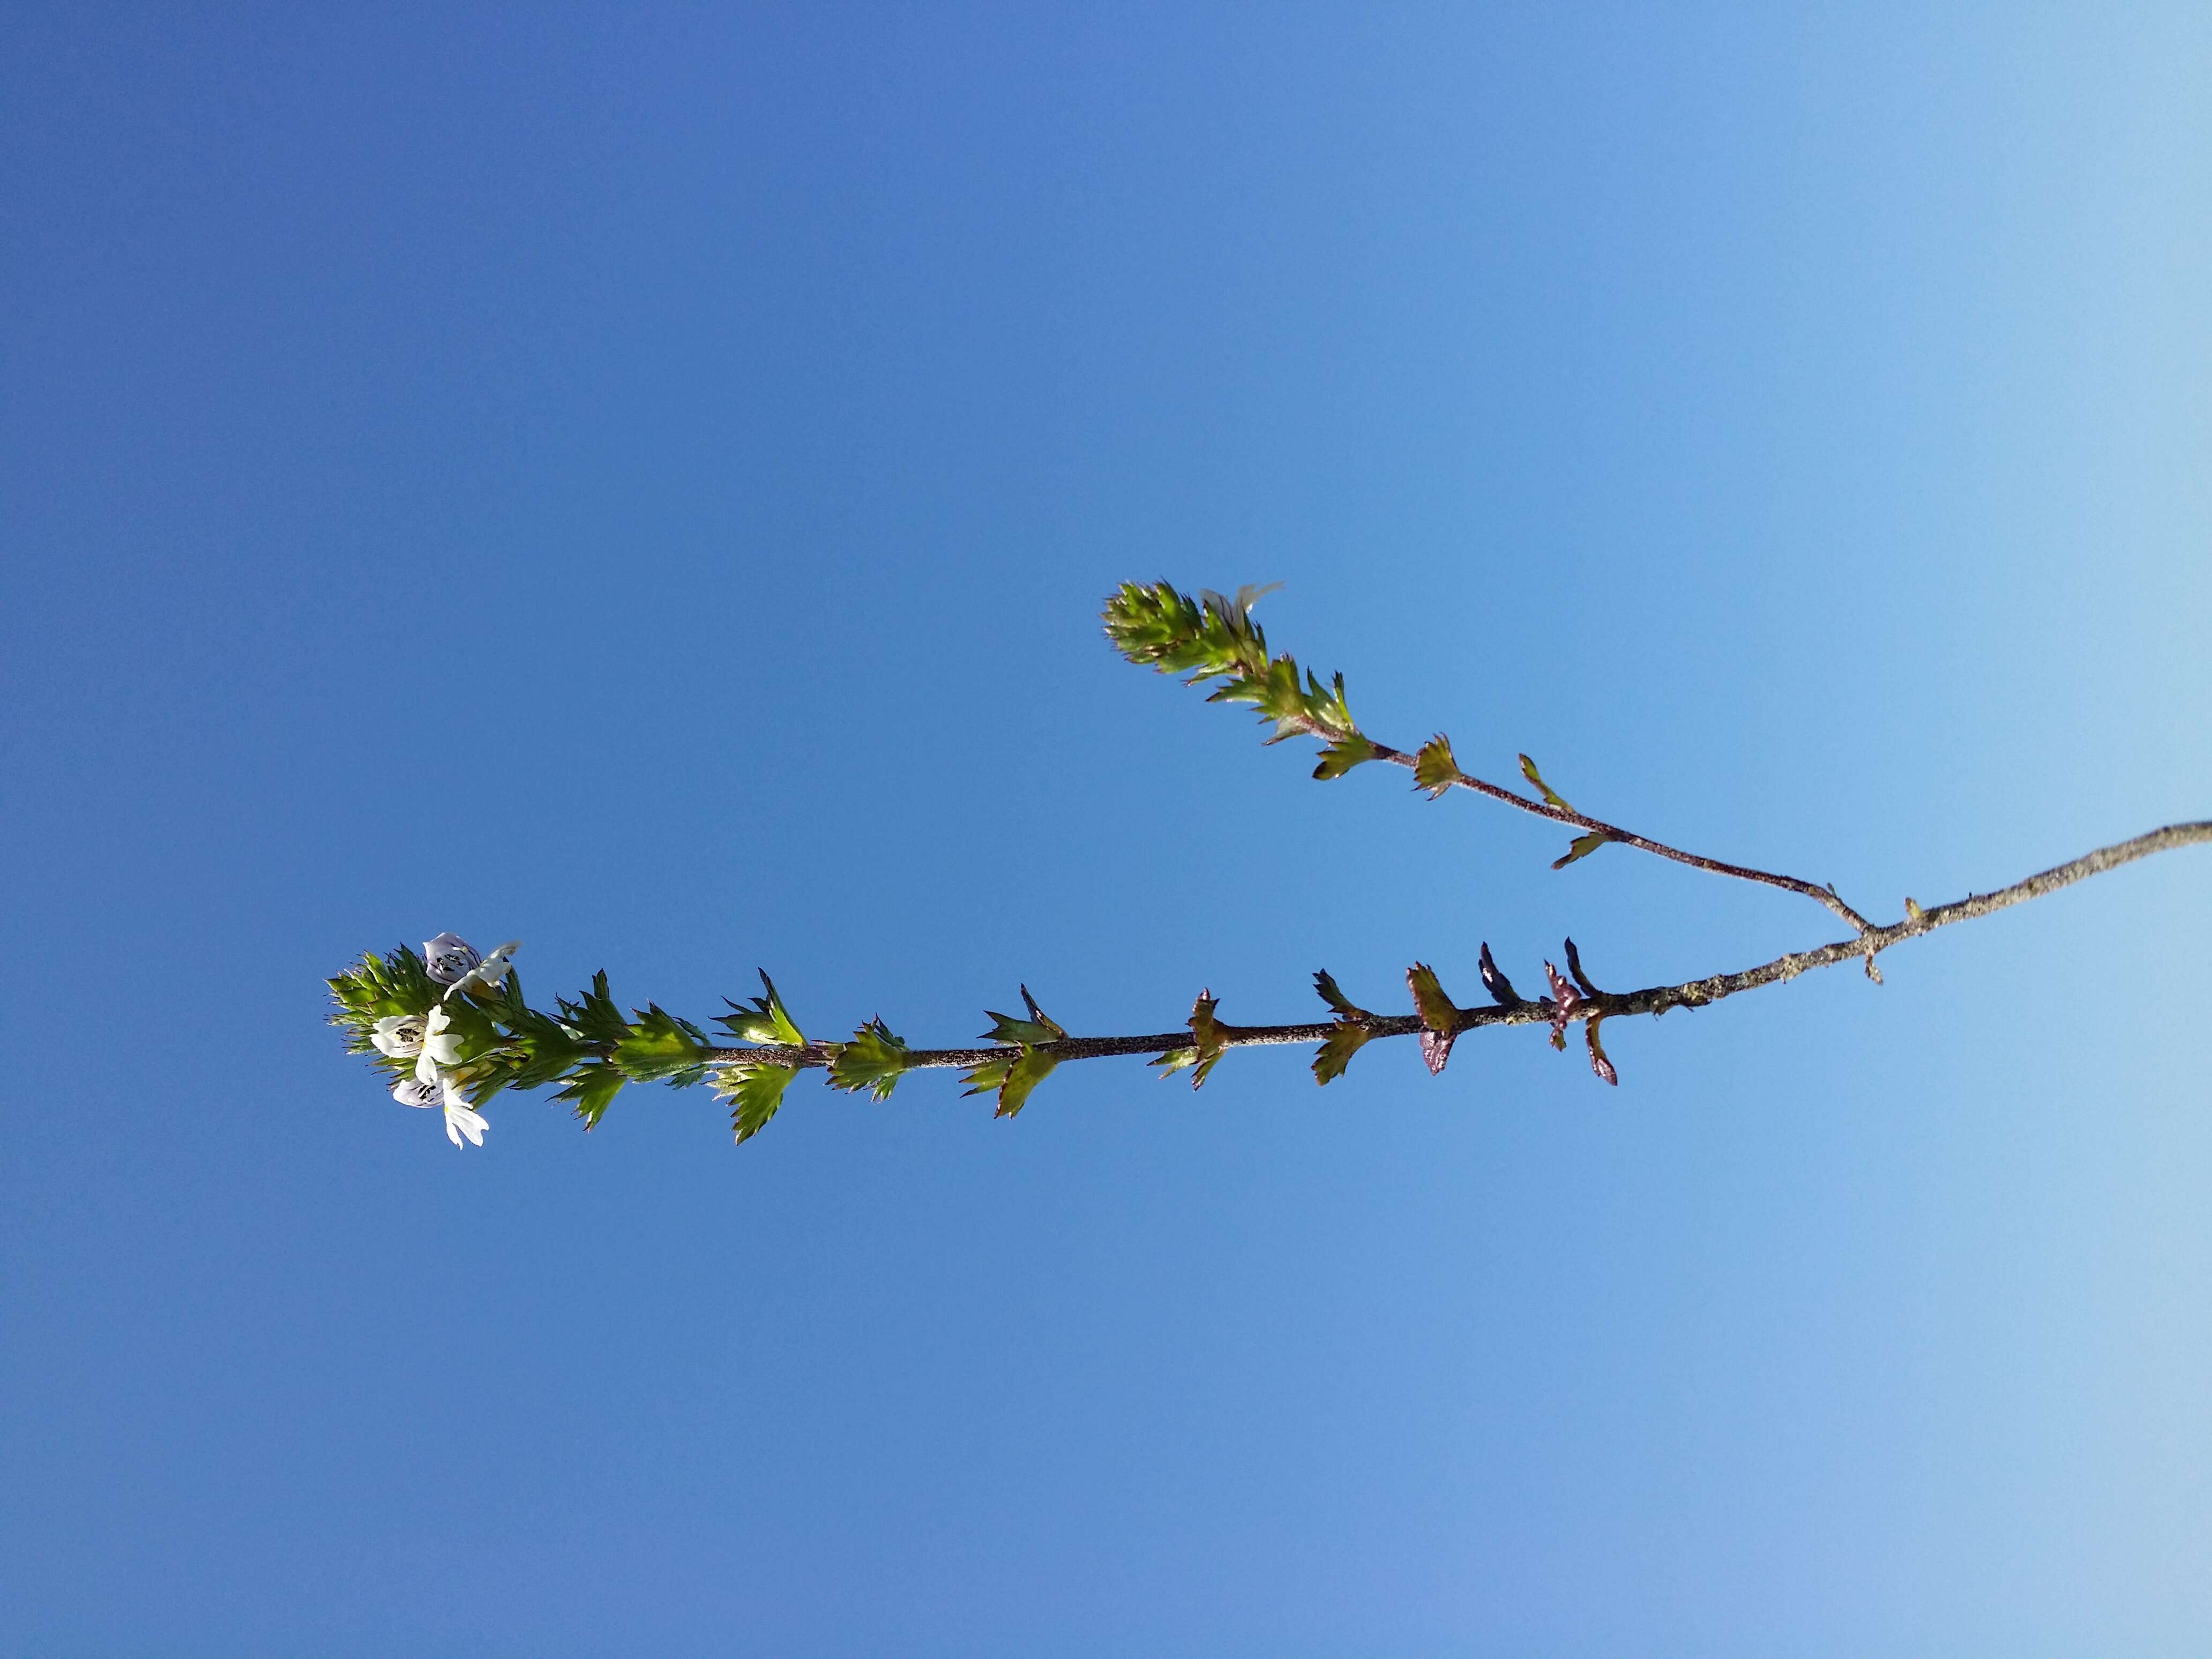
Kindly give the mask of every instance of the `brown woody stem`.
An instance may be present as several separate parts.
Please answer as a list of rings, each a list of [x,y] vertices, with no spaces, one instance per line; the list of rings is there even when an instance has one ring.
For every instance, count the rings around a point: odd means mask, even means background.
[[[2046,894],[2128,862],[2175,848],[2212,841],[2212,820],[2168,826],[2097,850],[2000,890],[1922,910],[1883,927],[1852,919],[1861,930],[1856,937],[1780,957],[1745,970],[1622,994],[1600,994],[1575,1002],[1566,1017],[1574,1021],[1701,1006],[1736,994],[1784,981],[1814,969],[1864,958],[1947,925],[1969,921]],[[1066,1038],[1036,1048],[1062,1060],[1168,1053],[1196,1047],[1194,1036],[1188,1030],[1146,1036]],[[714,1049],[709,1064],[826,1067],[841,1045],[811,1042],[802,1047],[768,1046]],[[1267,1026],[1218,1026],[1231,1048],[1323,1042],[1337,1025],[1333,1022]],[[1556,1015],[1553,1000],[1522,999],[1508,1005],[1460,1009],[1455,1032],[1486,1026],[1551,1022]],[[909,1051],[905,1068],[970,1067],[1016,1054],[1019,1050],[997,1045],[981,1048]],[[1419,1015],[1370,1016],[1358,1022],[1374,1038],[1411,1035],[1423,1029]],[[1595,823],[1508,795],[1509,799],[1551,817],[1596,828]],[[1789,878],[1750,874],[1755,878],[1797,888]],[[1689,862],[1707,866],[1693,856],[1654,848]]]
[[[1583,814],[1522,795],[1516,792],[1455,770],[1454,783],[1538,816],[1603,836],[1607,839],[1710,872],[1777,887],[1813,898],[1863,934],[1873,926],[1829,887],[1791,877],[1735,865],[1674,848]],[[1374,757],[1413,769],[1416,763],[1414,754],[1376,743]]]

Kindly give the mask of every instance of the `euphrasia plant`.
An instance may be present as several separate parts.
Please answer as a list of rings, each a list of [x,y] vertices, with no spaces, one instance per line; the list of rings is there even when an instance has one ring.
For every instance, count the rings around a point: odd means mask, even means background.
[[[800,1071],[820,1070],[832,1088],[887,1099],[907,1072],[942,1067],[964,1071],[968,1093],[993,1095],[999,1117],[1013,1117],[1057,1066],[1073,1060],[1138,1054],[1200,1086],[1231,1048],[1311,1043],[1316,1082],[1334,1081],[1368,1042],[1413,1036],[1431,1074],[1443,1073],[1457,1038],[1477,1027],[1541,1024],[1561,1050],[1578,1024],[1594,1075],[1611,1085],[1619,1076],[1600,1039],[1605,1019],[1704,1006],[1819,968],[1857,960],[1878,983],[1877,955],[1907,939],[2030,899],[2149,854],[2212,838],[2212,822],[2174,824],[2096,851],[1997,890],[1926,908],[1907,897],[1900,921],[1877,926],[1846,903],[1832,886],[1723,862],[1657,842],[1579,811],[1550,786],[1528,754],[1517,757],[1528,793],[1468,775],[1441,733],[1410,751],[1375,741],[1353,721],[1340,674],[1325,683],[1288,655],[1273,656],[1250,609],[1267,588],[1189,596],[1166,583],[1126,584],[1106,601],[1105,633],[1128,661],[1212,684],[1209,701],[1249,704],[1272,728],[1267,743],[1304,735],[1322,744],[1313,776],[1332,781],[1370,763],[1403,766],[1430,799],[1462,788],[1553,821],[1573,832],[1556,870],[1615,844],[1811,898],[1849,927],[1850,935],[1745,969],[1622,993],[1595,985],[1572,939],[1563,941],[1564,969],[1544,960],[1542,991],[1522,996],[1482,944],[1478,962],[1486,1004],[1460,1006],[1425,963],[1407,969],[1411,1013],[1376,1013],[1352,1002],[1325,969],[1314,977],[1331,1018],[1318,1023],[1248,1026],[1222,1021],[1212,991],[1200,992],[1181,1030],[1133,1036],[1073,1036],[1022,987],[1022,1014],[992,1013],[980,1047],[914,1049],[878,1018],[836,1041],[805,1036],[764,971],[761,992],[714,1018],[727,1042],[655,1005],[623,1011],[600,972],[588,991],[544,1012],[526,1001],[508,943],[485,957],[451,933],[362,961],[329,981],[349,1051],[374,1055],[402,1104],[440,1109],[452,1144],[482,1146],[487,1103],[501,1091],[550,1087],[589,1130],[627,1083],[705,1084],[729,1103],[738,1143],[768,1125]]]

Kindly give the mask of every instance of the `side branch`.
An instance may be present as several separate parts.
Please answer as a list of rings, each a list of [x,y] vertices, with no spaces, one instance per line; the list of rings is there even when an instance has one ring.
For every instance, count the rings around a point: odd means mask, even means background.
[[[1472,790],[1526,811],[1602,837],[1605,842],[1618,842],[1715,874],[1774,886],[1812,898],[1863,933],[1872,926],[1830,887],[1792,877],[1724,862],[1662,843],[1580,812],[1570,807],[1523,796],[1516,792],[1466,774],[1454,766],[1443,783]],[[1379,743],[1373,744],[1374,757],[1421,773],[1417,756]]]

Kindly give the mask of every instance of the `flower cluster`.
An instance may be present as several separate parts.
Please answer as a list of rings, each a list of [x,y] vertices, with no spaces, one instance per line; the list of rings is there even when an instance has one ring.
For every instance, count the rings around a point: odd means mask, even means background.
[[[455,1029],[451,1005],[455,998],[473,992],[494,993],[505,979],[520,941],[512,941],[485,957],[453,933],[445,933],[423,944],[422,959],[428,979],[445,988],[436,1001],[422,1012],[388,1015],[377,1019],[368,1036],[376,1049],[390,1060],[415,1060],[412,1075],[397,1083],[390,1092],[400,1103],[418,1109],[442,1105],[447,1132],[453,1146],[481,1145],[489,1121],[467,1102],[462,1036]]]

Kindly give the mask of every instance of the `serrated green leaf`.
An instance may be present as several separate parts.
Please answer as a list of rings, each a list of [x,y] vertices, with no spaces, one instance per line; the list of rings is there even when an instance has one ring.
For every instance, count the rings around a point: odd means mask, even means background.
[[[1201,1086],[1226,1048],[1227,1031],[1215,1018],[1219,1001],[1204,991],[1195,1001],[1188,1024],[1196,1041],[1196,1063],[1192,1081],[1194,1091]]]
[[[963,1097],[989,1092],[994,1094],[1002,1085],[1018,1054],[1010,1054],[1003,1057],[994,1057],[979,1063],[964,1075],[963,1080],[969,1086],[963,1090]]]
[[[1312,1061],[1312,1070],[1318,1084],[1325,1085],[1344,1073],[1352,1055],[1374,1035],[1366,1026],[1347,1019],[1334,1025]]]
[[[1407,970],[1408,985],[1413,997],[1417,1012],[1425,1026],[1442,1036],[1455,1033],[1458,1028],[1460,1011],[1443,990],[1434,970],[1426,964],[1416,963]]]
[[[629,1034],[629,1022],[611,999],[607,974],[602,971],[594,975],[592,989],[580,1000],[557,998],[562,1023],[572,1028],[586,1042],[609,1047],[620,1043]]]
[[[1611,838],[1602,832],[1593,831],[1576,838],[1571,842],[1569,853],[1553,862],[1552,868],[1559,870],[1592,854],[1606,844]]]
[[[1164,581],[1152,585],[1126,583],[1107,599],[1103,619],[1108,637],[1128,660],[1166,672],[1187,672],[1192,684],[1214,678],[1224,682],[1210,694],[1210,701],[1250,703],[1276,727],[1268,743],[1303,732],[1334,743],[1357,736],[1340,674],[1327,686],[1310,670],[1303,675],[1294,658],[1270,658],[1263,632],[1249,616],[1250,605],[1272,587],[1242,587],[1233,598],[1205,589],[1194,599]],[[1348,753],[1338,762],[1345,769],[1358,763]]]
[[[1329,744],[1322,752],[1313,774],[1315,780],[1331,781],[1343,776],[1354,768],[1375,758],[1375,744],[1364,735],[1355,732]]]
[[[1017,1115],[1034,1088],[1058,1066],[1057,1057],[1033,1049],[1026,1049],[1008,1067],[998,1091],[999,1104],[994,1116],[1004,1118]]]
[[[1337,1013],[1348,1018],[1366,1019],[1374,1018],[1370,1012],[1349,1001],[1328,970],[1318,970],[1314,976],[1317,993],[1328,1006]]]
[[[733,1103],[732,1123],[736,1143],[742,1144],[764,1127],[777,1112],[785,1091],[799,1068],[793,1066],[750,1064],[718,1068],[712,1083],[716,1092]]]
[[[1432,800],[1439,798],[1458,781],[1461,775],[1447,737],[1439,732],[1416,751],[1414,769],[1416,787],[1426,791]]]
[[[1524,753],[1518,757],[1523,775],[1533,784],[1549,804],[1565,811],[1572,812],[1576,810],[1547,784],[1541,776],[1535,763],[1530,757]]]
[[[1198,1065],[1200,1058],[1194,1048],[1184,1048],[1165,1051],[1147,1064],[1163,1071],[1164,1074],[1168,1074]]]
[[[329,1023],[344,1029],[346,1050],[357,1053],[375,1053],[369,1034],[379,1019],[424,1012],[438,1000],[444,988],[429,980],[421,955],[404,945],[383,957],[368,952],[350,968],[326,980],[334,1005]]]
[[[880,1018],[872,1019],[857,1030],[853,1038],[840,1045],[829,1070],[831,1085],[848,1092],[868,1091],[878,1102],[888,1100],[906,1066],[908,1049],[904,1041],[890,1031]]]
[[[1407,982],[1424,1026],[1418,1036],[1422,1056],[1432,1075],[1442,1073],[1460,1028],[1461,1011],[1444,993],[1432,969],[1418,963],[1407,970]]]
[[[766,970],[757,970],[766,994],[742,1004],[724,998],[732,1013],[715,1018],[716,1022],[743,1041],[791,1047],[804,1047],[805,1040],[787,1011]]]
[[[1064,1029],[1043,1012],[1024,985],[1019,988],[1030,1018],[1023,1020],[987,1009],[987,1016],[994,1023],[992,1030],[983,1035],[989,1040],[1017,1046],[1029,1046],[1063,1040],[1067,1036]]]
[[[710,1047],[699,1028],[653,1006],[638,1012],[611,1054],[612,1063],[628,1077],[635,1081],[661,1081],[684,1087],[701,1080]]]
[[[627,1080],[621,1071],[604,1061],[592,1061],[574,1069],[556,1091],[555,1098],[570,1103],[574,1117],[580,1121],[586,1131],[595,1127],[611,1103]]]

